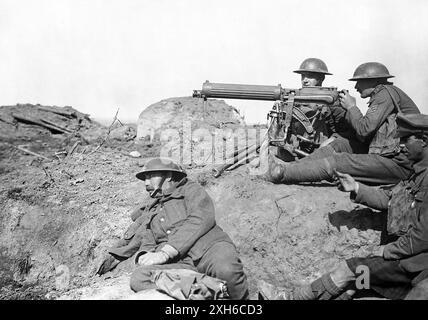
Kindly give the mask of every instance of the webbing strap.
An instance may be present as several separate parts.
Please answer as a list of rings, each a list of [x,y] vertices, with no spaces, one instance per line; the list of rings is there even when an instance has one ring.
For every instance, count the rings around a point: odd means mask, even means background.
[[[286,111],[285,109],[286,114],[285,118],[284,135],[284,141],[286,140],[288,132],[291,122],[292,119],[294,102],[295,94],[294,92],[291,92],[288,97],[286,104]]]

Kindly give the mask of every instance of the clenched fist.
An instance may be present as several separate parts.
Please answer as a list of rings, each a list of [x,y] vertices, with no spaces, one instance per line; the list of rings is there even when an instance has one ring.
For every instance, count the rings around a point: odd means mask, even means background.
[[[347,110],[354,106],[356,106],[356,101],[355,97],[351,96],[347,90],[346,90],[339,93],[339,101],[342,107]]]

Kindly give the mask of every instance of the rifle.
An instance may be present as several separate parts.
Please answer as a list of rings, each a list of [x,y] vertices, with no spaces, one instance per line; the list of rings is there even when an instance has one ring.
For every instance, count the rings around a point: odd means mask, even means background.
[[[306,156],[315,150],[328,135],[325,120],[328,113],[328,107],[337,103],[340,91],[335,87],[305,87],[298,89],[283,88],[280,84],[276,86],[268,85],[253,85],[239,84],[211,83],[207,80],[203,85],[201,90],[194,90],[193,97],[201,98],[205,101],[210,98],[276,101],[267,116],[269,121],[268,134],[268,146],[277,146],[277,155],[285,161],[291,161]],[[251,148],[251,152],[245,147],[246,155],[258,151],[259,146]],[[225,165],[215,171],[215,175],[219,176],[225,170],[221,170]]]

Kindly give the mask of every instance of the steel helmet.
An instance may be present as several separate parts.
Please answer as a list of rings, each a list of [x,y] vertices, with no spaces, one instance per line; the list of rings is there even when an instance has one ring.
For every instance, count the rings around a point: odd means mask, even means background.
[[[326,65],[321,59],[315,58],[308,58],[303,61],[298,70],[293,71],[293,72],[301,74],[301,73],[308,72],[318,73],[328,75],[332,75],[332,74],[328,72],[328,69]]]
[[[145,177],[146,173],[157,172],[173,172],[181,174],[183,178],[187,176],[187,174],[183,168],[177,164],[175,163],[170,159],[157,157],[150,160],[146,162],[144,166],[142,171],[136,174],[136,177],[141,180],[145,180]]]
[[[358,66],[354,73],[352,78],[348,79],[351,81],[357,81],[363,79],[368,79],[387,78],[391,78],[395,76],[390,75],[388,70],[385,65],[382,64],[377,62],[368,62],[362,64]]]

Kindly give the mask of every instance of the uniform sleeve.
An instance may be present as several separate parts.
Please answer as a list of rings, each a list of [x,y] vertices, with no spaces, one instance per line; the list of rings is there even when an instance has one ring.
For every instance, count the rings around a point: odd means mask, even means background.
[[[386,210],[388,207],[388,203],[390,199],[390,190],[386,190],[378,188],[372,187],[367,186],[359,182],[358,194],[351,193],[351,198],[354,202],[362,204],[374,209],[379,210]]]
[[[118,258],[122,259],[126,259],[130,257],[137,252],[142,245],[150,246],[154,244],[154,239],[151,233],[147,228],[146,221],[147,217],[140,215],[130,226],[125,233],[122,239],[117,242],[113,247],[109,249],[109,253]]]
[[[346,114],[346,118],[355,131],[357,136],[360,140],[364,140],[368,137],[376,132],[380,126],[384,123],[387,118],[394,110],[394,106],[393,102],[388,94],[385,89],[377,93],[373,98],[371,102],[365,115],[363,116],[361,112],[357,106],[351,107]]]
[[[337,104],[335,104],[329,108],[330,112],[330,114],[327,121],[330,128],[333,133],[336,132],[343,132],[348,130],[349,129],[349,125],[347,121],[346,120],[346,113],[347,111],[341,106]]]
[[[384,259],[401,259],[415,255],[424,252],[428,252],[428,200],[426,195],[423,203],[417,213],[418,215],[415,225],[404,235],[400,237],[394,242],[387,244],[384,249]]]
[[[183,220],[181,224],[168,236],[168,244],[176,249],[181,257],[185,255],[198,239],[204,235],[215,226],[215,211],[213,202],[211,198],[208,194],[202,187],[195,183],[190,186],[185,192],[185,202],[187,210],[187,218]]]

